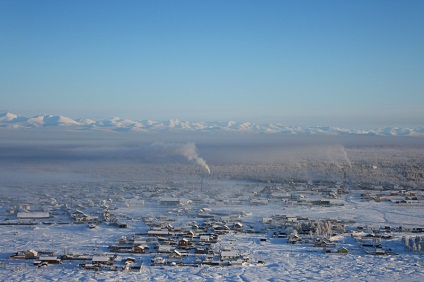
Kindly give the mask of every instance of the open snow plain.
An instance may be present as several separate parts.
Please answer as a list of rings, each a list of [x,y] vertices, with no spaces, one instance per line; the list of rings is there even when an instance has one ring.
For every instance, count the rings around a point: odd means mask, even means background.
[[[324,144],[304,144],[286,151],[267,145],[263,151],[242,142],[240,146],[207,147],[200,139],[197,144],[166,141],[135,149],[131,146],[116,148],[97,140],[90,140],[89,145],[77,143],[56,147],[36,141],[35,152],[26,146],[2,143],[2,172],[0,218],[0,279],[6,281],[167,281],[300,281],[305,280],[328,281],[424,281],[424,259],[422,249],[424,237],[423,149],[418,145],[399,146],[391,144],[364,146]],[[132,156],[131,161],[123,161],[120,155]]]

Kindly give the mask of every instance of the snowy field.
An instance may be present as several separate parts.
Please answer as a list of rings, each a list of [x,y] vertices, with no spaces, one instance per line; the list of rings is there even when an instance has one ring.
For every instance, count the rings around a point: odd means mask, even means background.
[[[309,244],[288,244],[286,239],[273,238],[267,230],[254,233],[232,232],[222,236],[216,247],[229,247],[249,257],[249,261],[242,265],[222,266],[176,266],[172,265],[156,266],[149,265],[150,255],[130,255],[138,258],[143,264],[141,272],[108,271],[98,271],[82,269],[77,261],[64,261],[63,264],[44,267],[33,266],[32,260],[10,260],[8,256],[19,250],[48,250],[60,254],[67,252],[86,254],[110,253],[107,247],[122,236],[146,231],[147,227],[141,219],[147,216],[154,217],[167,216],[174,219],[173,225],[182,225],[197,218],[174,214],[176,209],[172,207],[163,207],[153,200],[148,200],[142,205],[129,207],[120,203],[115,211],[119,216],[127,218],[128,228],[122,229],[101,223],[95,228],[91,229],[85,224],[57,224],[61,221],[67,221],[67,216],[58,214],[50,220],[51,224],[21,225],[1,225],[1,246],[0,279],[4,281],[118,281],[122,280],[141,281],[189,280],[198,281],[302,281],[307,280],[324,281],[336,281],[340,280],[353,281],[424,281],[423,253],[408,251],[400,241],[401,234],[397,234],[396,239],[385,243],[399,255],[376,256],[364,253],[347,233],[337,244],[350,250],[348,254],[324,253],[322,248],[317,248]],[[264,205],[231,204],[223,205],[190,204],[184,207],[185,212],[207,206],[216,214],[243,214],[242,223],[258,225],[264,218],[274,215],[289,215],[314,219],[336,218],[340,220],[356,222],[351,226],[397,226],[422,227],[424,216],[423,205],[398,205],[388,202],[363,201],[356,192],[351,192],[340,197],[345,206],[318,207],[275,202]],[[214,181],[213,186],[221,185],[224,189],[241,188],[249,184],[226,181]],[[128,255],[120,253],[116,260],[121,260]],[[404,233],[413,237],[412,233]],[[267,241],[260,241],[265,237]]]

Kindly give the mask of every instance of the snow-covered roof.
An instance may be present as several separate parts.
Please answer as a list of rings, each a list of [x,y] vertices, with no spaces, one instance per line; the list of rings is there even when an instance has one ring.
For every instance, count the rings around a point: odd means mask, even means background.
[[[18,212],[17,214],[17,218],[20,219],[27,219],[44,218],[48,218],[50,217],[50,213],[48,212]]]
[[[109,257],[105,256],[94,255],[92,259],[93,262],[107,262],[109,261]]]
[[[47,256],[40,256],[38,260],[43,261],[54,261],[59,259],[57,257]]]
[[[221,257],[236,257],[240,255],[235,251],[223,251],[225,250],[221,251]]]

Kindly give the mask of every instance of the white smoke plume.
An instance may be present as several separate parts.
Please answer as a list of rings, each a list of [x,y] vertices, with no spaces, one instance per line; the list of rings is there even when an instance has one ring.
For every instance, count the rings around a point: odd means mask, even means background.
[[[179,155],[183,156],[189,160],[189,161],[193,161],[203,168],[210,174],[212,172],[204,159],[198,155],[195,143],[181,143],[183,144],[175,143],[154,143],[153,145],[158,147],[165,151],[167,153],[171,155]]]
[[[330,147],[327,151],[327,156],[331,162],[335,164],[338,168],[343,168],[346,164],[350,167],[352,167],[351,162],[343,145],[338,145]]]

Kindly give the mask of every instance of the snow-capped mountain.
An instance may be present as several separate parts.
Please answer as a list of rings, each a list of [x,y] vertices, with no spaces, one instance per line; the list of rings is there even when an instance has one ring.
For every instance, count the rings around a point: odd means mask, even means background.
[[[69,118],[63,116],[41,115],[37,115],[37,116],[30,118],[26,119],[25,123],[22,125],[25,125],[35,127],[56,126],[75,126],[82,125],[76,121]]]
[[[10,122],[18,118],[19,117],[15,114],[8,112],[1,114],[0,117],[0,122],[1,122],[5,121]]]
[[[136,121],[117,117],[102,120],[82,119],[75,120],[67,117],[40,114],[32,117],[25,117],[8,112],[0,114],[0,128],[42,128],[46,127],[53,128],[66,128],[78,130],[101,130],[124,131],[146,132],[153,131],[172,131],[219,132],[279,134],[294,135],[368,135],[391,136],[424,136],[424,127],[414,128],[407,128],[389,127],[370,130],[360,130],[321,126],[309,127],[290,126],[279,123],[258,124],[251,122],[219,121],[207,122],[198,122],[184,121],[177,119],[173,119],[165,121],[158,121],[148,120]]]

